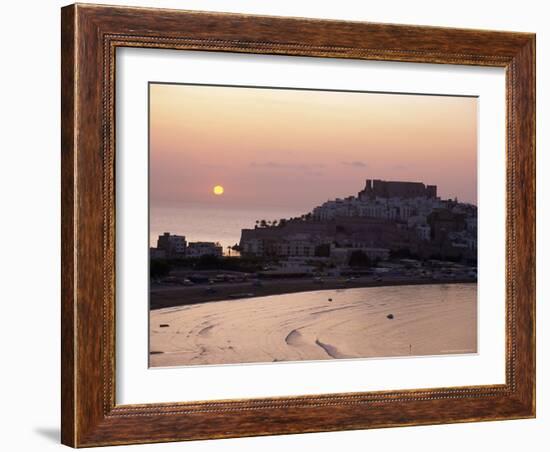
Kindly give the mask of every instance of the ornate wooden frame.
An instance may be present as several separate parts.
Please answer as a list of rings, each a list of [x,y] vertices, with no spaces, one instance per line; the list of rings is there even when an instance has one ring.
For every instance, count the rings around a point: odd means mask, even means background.
[[[339,430],[535,417],[535,34],[226,14],[76,4],[62,8],[62,443],[76,447]],[[506,383],[501,385],[425,389],[190,403],[173,403],[123,406],[115,404],[115,312],[114,103],[115,51],[117,47],[141,47],[308,56],[505,67],[506,73],[507,132],[506,155],[507,166],[506,275]]]

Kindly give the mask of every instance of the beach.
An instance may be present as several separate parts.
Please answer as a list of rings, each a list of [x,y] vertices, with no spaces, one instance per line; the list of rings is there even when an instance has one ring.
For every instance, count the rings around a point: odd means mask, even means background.
[[[477,349],[477,285],[473,283],[440,284],[435,284],[334,288],[316,286],[316,290],[219,301],[214,301],[150,310],[150,367],[172,366],[340,359],[475,353]]]
[[[150,310],[216,301],[220,301],[237,298],[260,297],[265,296],[333,289],[347,289],[354,288],[411,285],[422,285],[438,283],[452,284],[471,283],[476,282],[476,278],[464,277],[453,277],[439,282],[429,277],[387,276],[380,278],[372,276],[364,276],[359,278],[331,277],[326,277],[316,280],[312,278],[282,278],[262,280],[257,284],[252,281],[233,283],[217,283],[211,286],[200,284],[192,286],[172,285],[159,285],[151,286],[150,293]]]

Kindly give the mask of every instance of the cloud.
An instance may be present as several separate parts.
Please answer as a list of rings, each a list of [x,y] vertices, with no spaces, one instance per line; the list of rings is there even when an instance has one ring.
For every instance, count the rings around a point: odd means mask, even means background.
[[[348,166],[350,166],[360,168],[366,168],[367,166],[367,164],[361,161],[342,161],[341,164]]]
[[[318,170],[324,168],[324,165],[321,164],[285,163],[271,161],[266,162],[252,162],[250,165],[251,167],[267,169],[280,170],[286,170],[309,171],[313,171]]]

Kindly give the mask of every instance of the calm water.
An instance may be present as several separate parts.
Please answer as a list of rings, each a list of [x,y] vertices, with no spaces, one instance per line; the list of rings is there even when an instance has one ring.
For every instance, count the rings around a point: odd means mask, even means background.
[[[203,241],[220,242],[227,253],[227,247],[240,242],[241,229],[254,227],[256,220],[272,221],[301,215],[305,211],[289,210],[234,209],[222,210],[213,207],[189,205],[181,205],[179,206],[159,206],[150,208],[150,245],[155,246],[159,235],[165,232],[169,232],[173,234],[185,235],[188,242]]]

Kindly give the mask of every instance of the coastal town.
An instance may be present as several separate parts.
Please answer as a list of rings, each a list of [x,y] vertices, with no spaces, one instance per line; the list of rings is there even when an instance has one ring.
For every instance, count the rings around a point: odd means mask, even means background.
[[[477,206],[454,199],[440,199],[436,186],[417,182],[373,180],[367,179],[364,187],[357,194],[340,199],[329,200],[298,217],[274,219],[259,219],[248,228],[242,229],[239,243],[225,249],[218,242],[190,242],[185,236],[166,232],[158,237],[157,246],[150,249],[151,309],[220,300],[324,289],[389,285],[477,281]]]

